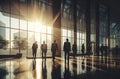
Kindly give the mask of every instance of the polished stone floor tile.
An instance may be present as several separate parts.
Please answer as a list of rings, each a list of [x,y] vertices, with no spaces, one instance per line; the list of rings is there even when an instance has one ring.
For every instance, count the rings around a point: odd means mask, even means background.
[[[32,58],[30,59],[26,58],[16,59],[9,58],[11,59],[0,59],[0,79],[120,79],[120,57],[115,57],[111,56],[107,57],[103,56],[79,56],[73,59],[73,57],[69,57],[71,58],[65,62],[64,58],[62,57],[56,57],[55,61],[53,63],[52,58],[47,58],[46,62],[43,58],[43,61],[41,58],[33,59]]]

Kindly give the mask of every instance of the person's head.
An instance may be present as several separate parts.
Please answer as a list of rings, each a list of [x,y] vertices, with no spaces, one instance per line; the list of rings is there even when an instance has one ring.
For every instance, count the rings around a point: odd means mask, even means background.
[[[56,40],[54,40],[54,43],[56,43]]]
[[[70,40],[66,39],[67,42]]]
[[[45,41],[43,41],[43,44],[45,44]]]

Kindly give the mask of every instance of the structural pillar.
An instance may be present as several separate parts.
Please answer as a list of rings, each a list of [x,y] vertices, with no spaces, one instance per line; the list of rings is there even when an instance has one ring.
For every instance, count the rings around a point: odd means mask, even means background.
[[[86,22],[86,54],[88,55],[92,54],[90,52],[90,47],[91,49],[90,44],[90,36],[91,32],[90,27],[90,0],[87,0],[86,3],[86,11],[85,16],[86,20],[85,18]]]
[[[77,43],[77,13],[76,15],[77,11],[77,0],[73,0],[73,14],[74,22],[73,20],[74,32],[74,43]]]
[[[56,55],[59,56],[61,56],[61,0],[53,0],[53,24],[52,22],[53,26],[53,40],[57,40],[56,41],[58,45],[58,51]]]
[[[99,21],[99,4],[97,0],[96,2],[96,55],[99,55],[99,24],[100,26]]]

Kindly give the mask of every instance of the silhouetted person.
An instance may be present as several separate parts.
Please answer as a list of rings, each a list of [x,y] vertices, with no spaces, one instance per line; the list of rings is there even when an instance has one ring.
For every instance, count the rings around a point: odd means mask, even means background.
[[[104,50],[104,48],[103,43],[100,48],[101,55],[103,56]]]
[[[33,57],[35,60],[36,56],[37,50],[38,47],[37,40],[34,44],[33,42],[32,49]]]
[[[82,44],[81,49],[82,54],[84,55],[85,53],[85,48],[84,44]]]
[[[75,42],[72,46],[73,56],[73,58],[75,58],[77,51],[77,44]]]
[[[119,50],[118,45],[116,45],[115,48],[115,54],[117,57]]]
[[[64,41],[64,45],[63,49],[65,53],[65,65],[66,63],[66,59],[67,61],[68,59],[68,63],[69,65],[69,54],[71,50],[71,45],[68,39],[67,38],[65,43]],[[67,55],[67,59],[66,58]]]
[[[58,50],[58,46],[56,42],[56,40],[54,40],[54,44],[53,42],[51,48],[53,61],[54,61],[56,53]]]
[[[43,78],[41,79],[47,79],[47,73],[46,62],[44,61],[42,61],[42,76]]]
[[[106,44],[104,47],[105,56],[107,56],[108,50],[108,46]]]
[[[47,48],[47,43],[46,45],[44,40],[42,46],[41,44],[42,56],[42,60],[44,57],[46,62],[46,58]]]

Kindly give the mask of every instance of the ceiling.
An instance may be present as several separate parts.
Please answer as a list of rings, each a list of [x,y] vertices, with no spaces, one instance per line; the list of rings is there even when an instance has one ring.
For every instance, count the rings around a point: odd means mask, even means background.
[[[104,3],[110,7],[110,11],[111,19],[116,22],[120,22],[120,0],[99,0]]]

